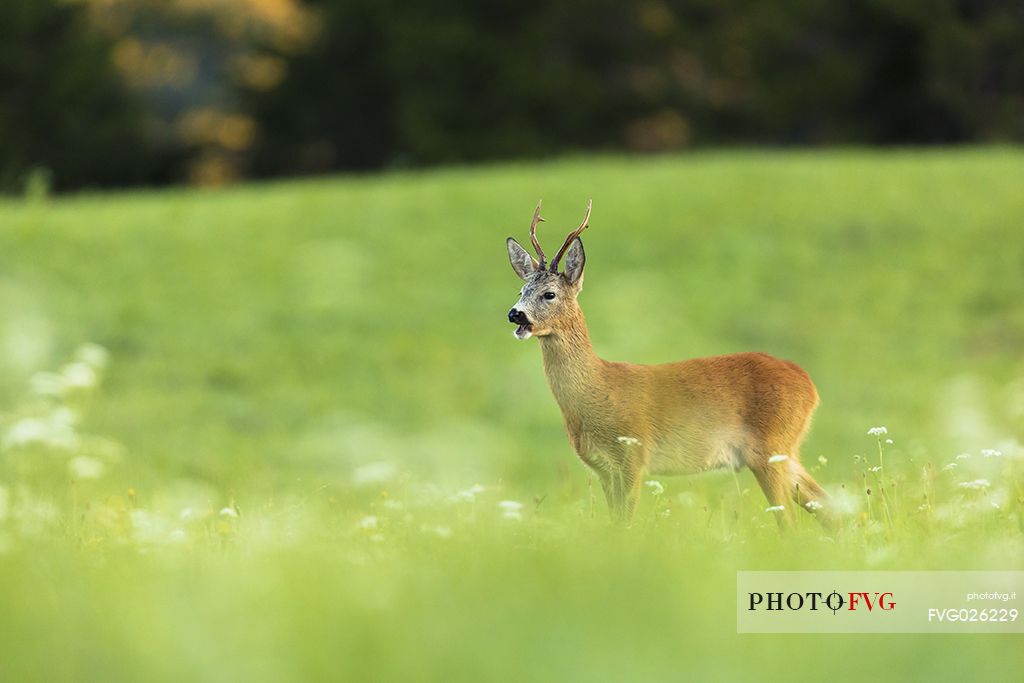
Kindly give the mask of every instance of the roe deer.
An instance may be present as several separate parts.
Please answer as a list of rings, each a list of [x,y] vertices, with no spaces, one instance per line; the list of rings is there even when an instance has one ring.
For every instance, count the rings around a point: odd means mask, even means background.
[[[799,448],[820,398],[808,374],[796,364],[762,353],[740,353],[658,365],[643,365],[606,361],[595,355],[577,298],[582,289],[585,255],[580,235],[588,226],[592,206],[589,201],[583,221],[566,239],[548,266],[536,235],[542,205],[538,203],[530,228],[530,238],[539,262],[510,236],[506,243],[512,268],[524,282],[518,301],[508,314],[518,339],[539,338],[547,380],[561,410],[569,440],[578,457],[599,476],[613,519],[628,521],[632,516],[645,475],[661,475],[692,473],[718,468],[750,467],[773,509],[779,512],[780,525],[790,517],[790,500],[812,513],[820,512],[827,495],[799,461]],[[564,255],[564,272],[557,270]]]

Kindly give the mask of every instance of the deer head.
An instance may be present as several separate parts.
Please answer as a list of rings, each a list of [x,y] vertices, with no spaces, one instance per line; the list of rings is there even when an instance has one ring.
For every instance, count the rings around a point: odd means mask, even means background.
[[[549,266],[536,234],[537,225],[544,220],[541,216],[541,202],[537,205],[530,228],[530,239],[539,259],[535,259],[512,237],[507,238],[507,247],[510,261],[514,271],[524,282],[518,301],[508,314],[509,322],[517,325],[514,335],[519,339],[524,340],[532,336],[544,336],[557,332],[561,324],[578,312],[577,297],[582,288],[585,255],[580,235],[588,226],[593,201],[588,201],[584,218],[579,227],[568,235]],[[565,259],[564,271],[559,272],[557,268],[564,255]]]

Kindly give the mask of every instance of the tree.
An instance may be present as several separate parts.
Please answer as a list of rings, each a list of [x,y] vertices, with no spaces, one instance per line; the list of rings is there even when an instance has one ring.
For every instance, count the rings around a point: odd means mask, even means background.
[[[169,160],[166,151],[161,152],[146,129],[143,106],[129,95],[111,64],[111,44],[92,28],[82,7],[57,0],[21,0],[0,3],[0,191],[20,190],[33,169],[44,169],[50,173],[55,188],[59,189],[159,181],[168,175]]]

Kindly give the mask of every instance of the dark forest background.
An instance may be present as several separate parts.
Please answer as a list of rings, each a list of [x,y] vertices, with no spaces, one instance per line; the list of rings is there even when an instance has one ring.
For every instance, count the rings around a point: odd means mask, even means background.
[[[590,150],[646,153],[723,145],[924,145],[1024,141],[1024,2],[933,0],[793,0],[782,2],[723,0],[488,0],[477,2],[440,0],[13,0],[0,3],[0,190],[12,192],[168,183],[221,184],[239,179],[524,158]]]

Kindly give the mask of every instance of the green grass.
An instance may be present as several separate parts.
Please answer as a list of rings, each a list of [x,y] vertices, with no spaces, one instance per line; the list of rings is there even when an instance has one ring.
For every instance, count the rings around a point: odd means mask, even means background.
[[[0,634],[0,680],[603,680],[652,679],[723,680],[1012,679],[1024,663],[1019,636],[739,636],[734,629],[736,569],[1024,569],[1024,152],[991,149],[923,152],[722,153],[648,159],[586,158],[558,162],[251,186],[219,192],[170,191],[0,202],[0,442]],[[541,239],[554,248],[594,197],[583,304],[597,352],[608,359],[654,362],[757,349],[797,361],[814,377],[823,400],[802,457],[849,511],[837,535],[827,538],[809,516],[782,538],[749,472],[663,480],[665,494],[645,492],[635,524],[626,530],[608,525],[602,497],[568,447],[535,342],[516,342],[504,317],[519,289],[502,244],[509,234],[523,241],[537,197],[546,203]],[[40,396],[40,372],[59,371],[87,341],[110,352],[99,386]],[[16,437],[34,417],[63,445]],[[888,426],[884,477],[870,426]],[[522,502],[521,520],[503,517],[501,500]],[[958,485],[978,478],[990,484],[977,492]],[[62,433],[60,415],[78,416]]]

